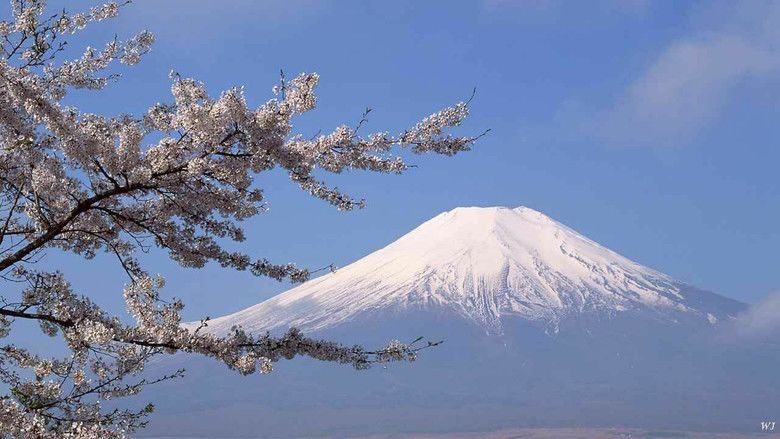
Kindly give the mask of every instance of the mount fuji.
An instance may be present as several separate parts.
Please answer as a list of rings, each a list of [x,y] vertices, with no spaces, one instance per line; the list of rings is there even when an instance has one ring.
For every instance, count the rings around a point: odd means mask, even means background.
[[[295,326],[311,336],[374,347],[393,339],[412,340],[421,335],[446,342],[421,354],[417,362],[358,372],[343,366],[302,359],[279,363],[271,376],[239,377],[207,359],[176,356],[167,367],[188,369],[186,381],[151,387],[159,411],[146,434],[170,437],[344,437],[429,432],[461,432],[521,427],[635,427],[644,429],[755,432],[761,421],[780,414],[780,346],[775,340],[746,340],[732,336],[747,304],[695,288],[617,254],[543,214],[527,207],[456,208],[434,217],[387,246],[351,264],[300,285],[252,307],[210,321],[207,330],[219,333],[238,325],[251,332],[280,332]]]
[[[661,273],[638,264],[602,246],[530,207],[456,208],[440,214],[389,245],[333,273],[320,277],[252,307],[210,322],[211,329],[222,333],[237,324],[249,330],[262,331],[294,326],[308,332],[331,328],[368,314],[422,310],[450,311],[496,334],[503,333],[502,317],[513,316],[554,326],[567,317],[595,313],[608,316],[631,310],[649,312],[658,318],[672,321],[683,316],[702,319],[712,324],[732,318],[744,305],[723,297],[690,288]]]

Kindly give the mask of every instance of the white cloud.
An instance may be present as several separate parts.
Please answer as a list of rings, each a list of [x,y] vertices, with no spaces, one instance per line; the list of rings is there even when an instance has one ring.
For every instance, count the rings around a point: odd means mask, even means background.
[[[764,300],[751,306],[748,310],[738,316],[734,323],[735,335],[740,338],[760,338],[779,333],[780,331],[780,291],[767,296]]]
[[[729,17],[719,17],[716,24],[710,24],[707,29],[696,31],[669,44],[624,92],[611,108],[597,116],[594,128],[604,139],[618,143],[660,145],[672,145],[684,142],[699,133],[716,119],[731,97],[732,92],[740,83],[777,74],[780,69],[780,55],[777,29],[780,25],[780,8],[777,3],[751,3],[739,4]],[[710,12],[704,15],[716,16],[721,15]]]

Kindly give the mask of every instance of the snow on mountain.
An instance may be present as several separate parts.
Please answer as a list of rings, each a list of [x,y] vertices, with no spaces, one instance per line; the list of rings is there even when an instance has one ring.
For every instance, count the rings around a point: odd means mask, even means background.
[[[223,366],[205,358],[182,355],[157,364],[156,376],[187,368],[186,382],[154,390],[158,408],[157,436],[228,437],[318,437],[350,437],[438,431],[451,432],[500,429],[514,426],[627,425],[660,430],[753,431],[760,421],[775,415],[780,407],[780,346],[769,336],[752,341],[730,337],[738,320],[729,321],[747,305],[682,283],[621,256],[535,210],[522,208],[460,208],[438,215],[391,244],[341,269],[303,284],[255,306],[211,321],[209,331],[224,332],[238,324],[253,332],[278,331],[294,325],[313,337],[372,349],[394,339],[409,341],[421,336],[446,343],[424,352],[413,365],[399,364],[357,372],[348,367],[303,358],[279,364],[272,377],[247,377],[225,373]]]
[[[712,323],[731,316],[734,306],[717,306],[729,300],[714,295],[693,290],[663,274],[634,262],[604,247],[530,207],[455,208],[436,216],[389,245],[343,268],[305,283],[252,307],[211,321],[210,330],[223,333],[235,324],[251,331],[263,331],[295,326],[307,331],[326,329],[365,315],[379,311],[440,310],[452,312],[485,327],[490,332],[501,332],[502,317],[513,316],[553,325],[569,316],[587,313],[604,313],[608,315],[631,310],[647,311],[673,321],[680,313]]]

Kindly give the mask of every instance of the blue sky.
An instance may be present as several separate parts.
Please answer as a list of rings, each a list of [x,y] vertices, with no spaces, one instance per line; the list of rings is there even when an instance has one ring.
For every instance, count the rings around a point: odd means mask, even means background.
[[[589,2],[484,0],[474,1],[365,1],[137,0],[116,20],[98,25],[86,35],[89,43],[147,28],[158,36],[152,53],[105,93],[72,97],[85,110],[110,113],[142,111],[154,102],[169,100],[169,70],[202,80],[215,95],[229,86],[244,85],[250,102],[256,105],[269,98],[281,68],[290,75],[309,70],[321,74],[318,109],[299,120],[298,131],[309,135],[358,120],[364,107],[374,108],[368,129],[398,131],[433,111],[477,93],[464,133],[492,129],[471,151],[453,158],[418,156],[411,161],[418,166],[402,177],[353,173],[327,179],[369,203],[363,211],[343,213],[304,195],[277,172],[260,176],[271,212],[247,222],[246,251],[281,262],[293,261],[314,268],[334,263],[342,266],[386,244],[432,216],[458,206],[526,205],[541,211],[626,256],[692,284],[752,303],[780,287],[780,129],[780,4],[767,2],[657,2],[604,0]],[[168,277],[168,292],[186,299],[189,317],[223,314],[259,302],[287,286],[214,267],[199,271],[183,269],[152,255],[146,267]],[[73,258],[53,256],[49,262],[63,265],[79,288],[119,307],[122,274],[107,257],[82,266]]]

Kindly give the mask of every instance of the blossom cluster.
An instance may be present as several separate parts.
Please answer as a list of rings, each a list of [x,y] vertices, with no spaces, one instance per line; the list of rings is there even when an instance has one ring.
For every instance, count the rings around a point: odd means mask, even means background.
[[[11,392],[0,398],[0,436],[35,438],[93,438],[122,437],[143,426],[151,406],[138,411],[103,411],[100,401],[136,394],[146,385],[180,376],[179,372],[150,381],[139,376],[150,358],[167,353],[187,352],[208,356],[241,374],[268,373],[275,362],[300,355],[365,368],[374,363],[415,360],[417,351],[433,344],[391,342],[385,349],[373,351],[308,338],[294,329],[281,336],[250,334],[237,327],[224,337],[207,332],[207,318],[197,327],[182,325],[183,301],[161,299],[162,279],[148,275],[138,257],[153,246],[164,250],[181,266],[199,268],[210,262],[278,280],[305,281],[311,273],[290,263],[280,264],[225,247],[225,242],[245,240],[241,222],[264,211],[263,191],[257,184],[257,174],[281,168],[302,191],[347,211],[364,204],[323,181],[323,175],[354,169],[401,174],[408,168],[399,152],[452,154],[469,149],[475,138],[454,136],[447,130],[460,125],[468,113],[468,102],[439,111],[397,135],[381,132],[360,136],[358,127],[341,126],[310,139],[294,133],[294,118],[315,108],[318,74],[302,74],[277,86],[274,97],[258,107],[250,108],[242,88],[230,89],[213,98],[202,82],[171,73],[171,99],[150,106],[144,115],[97,115],[64,105],[63,100],[71,89],[101,90],[118,77],[108,72],[114,63],[134,65],[150,50],[155,37],[147,31],[123,41],[111,40],[100,49],[87,47],[78,59],[58,61],[65,39],[93,23],[115,17],[126,3],[106,3],[83,13],[47,15],[44,0],[11,0],[12,20],[0,22],[0,181],[0,278],[12,285],[26,285],[18,298],[0,296],[0,339],[9,335],[16,320],[37,320],[44,334],[61,337],[72,353],[68,358],[44,358],[26,346],[0,345],[0,378]],[[104,251],[114,256],[127,275],[124,297],[133,324],[105,311],[93,301],[73,291],[64,274],[33,269],[37,258],[48,249],[67,251],[88,259]]]

